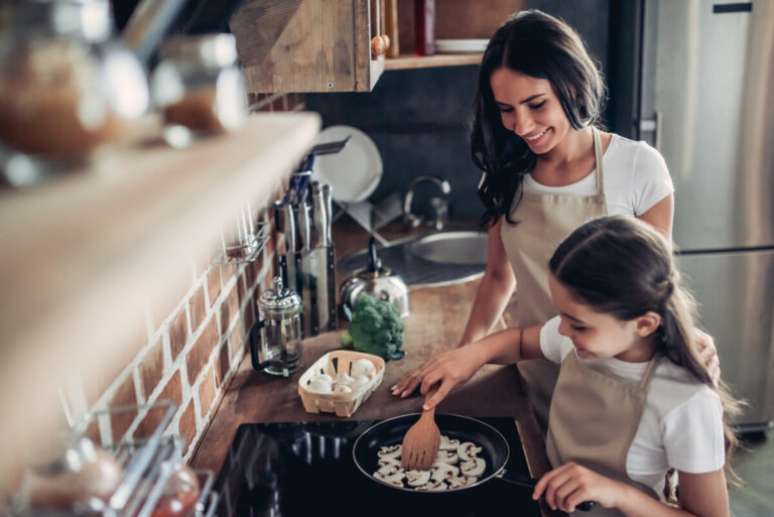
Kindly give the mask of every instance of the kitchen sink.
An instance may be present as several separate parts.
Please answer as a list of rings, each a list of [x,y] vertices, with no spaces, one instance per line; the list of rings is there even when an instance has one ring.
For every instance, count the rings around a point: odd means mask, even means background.
[[[468,231],[453,231],[430,234],[408,244],[409,251],[414,254],[428,261],[445,264],[476,265],[485,266],[487,256],[487,234],[482,232]]]
[[[487,237],[486,233],[471,231],[451,231],[435,233],[414,239],[398,242],[377,250],[383,265],[401,276],[405,283],[411,286],[433,287],[461,283],[476,278],[484,272],[486,261]],[[362,250],[340,260],[339,267],[349,274],[367,265],[367,250]]]

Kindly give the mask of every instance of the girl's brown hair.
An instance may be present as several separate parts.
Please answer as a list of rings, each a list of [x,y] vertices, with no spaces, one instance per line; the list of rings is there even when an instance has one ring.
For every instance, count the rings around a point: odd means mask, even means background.
[[[577,301],[599,312],[610,314],[622,321],[628,321],[652,311],[660,315],[661,323],[655,338],[657,352],[688,371],[700,382],[710,387],[720,395],[724,409],[726,448],[729,455],[737,442],[728,422],[729,417],[739,412],[739,405],[722,382],[715,383],[700,357],[696,336],[696,304],[690,293],[681,285],[679,273],[675,266],[671,247],[660,234],[647,224],[630,217],[612,216],[592,220],[577,229],[559,245],[549,262],[549,269],[556,279],[571,292]]]

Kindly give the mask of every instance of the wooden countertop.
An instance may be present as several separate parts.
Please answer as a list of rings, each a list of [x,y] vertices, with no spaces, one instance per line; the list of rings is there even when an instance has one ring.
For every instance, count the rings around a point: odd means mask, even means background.
[[[407,320],[405,345],[406,357],[399,361],[388,361],[383,383],[351,418],[356,419],[380,419],[419,410],[422,398],[396,399],[388,390],[404,373],[421,364],[435,352],[453,347],[461,335],[479,281],[440,288],[422,288],[411,291],[412,314]],[[209,428],[192,459],[192,467],[219,471],[238,427],[241,423],[280,421],[314,421],[339,419],[334,414],[309,414],[304,411],[297,390],[297,383],[302,371],[297,372],[288,379],[271,376],[253,371],[248,354],[235,375]],[[548,466],[543,440],[525,401],[514,366],[492,366],[482,369],[467,383],[450,394],[439,407],[439,412],[457,413],[474,416],[513,416],[518,422],[525,452],[533,477],[542,475]],[[304,363],[307,367],[328,350],[339,348],[339,332],[333,332],[305,340]]]

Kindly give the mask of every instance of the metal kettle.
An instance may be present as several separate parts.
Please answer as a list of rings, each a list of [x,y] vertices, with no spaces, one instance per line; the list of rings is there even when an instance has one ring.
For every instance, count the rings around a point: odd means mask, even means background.
[[[357,271],[343,282],[340,288],[340,298],[342,306],[349,310],[353,310],[357,299],[362,293],[367,293],[379,299],[391,302],[396,308],[401,316],[405,318],[410,314],[409,294],[408,287],[399,275],[393,272],[389,268],[383,267],[377,253],[375,240],[372,236],[369,242],[368,263],[366,268]]]

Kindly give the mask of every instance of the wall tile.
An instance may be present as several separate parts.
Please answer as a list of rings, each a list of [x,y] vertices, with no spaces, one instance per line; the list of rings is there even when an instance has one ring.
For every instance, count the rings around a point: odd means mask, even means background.
[[[188,353],[187,358],[188,374],[188,378],[191,383],[195,383],[199,374],[208,360],[220,337],[216,323],[216,318],[212,317],[207,323],[204,330]]]
[[[201,288],[196,288],[189,302],[191,317],[191,321],[192,331],[195,333],[204,319],[206,314],[206,308],[204,294],[204,290]]]
[[[158,339],[147,352],[140,365],[140,376],[142,380],[143,392],[147,396],[152,393],[158,384],[162,377],[164,372],[164,365],[162,340]]]
[[[202,382],[199,387],[199,396],[201,412],[203,419],[207,415],[214,403],[216,398],[216,394],[217,386],[216,388],[215,370],[211,368],[208,369]]]
[[[208,271],[206,283],[209,303],[211,307],[216,301],[221,290],[221,266],[214,266]]]
[[[172,361],[175,361],[186,344],[189,337],[187,314],[184,305],[173,319],[170,325],[169,333],[172,357]]]
[[[137,404],[136,394],[133,375],[130,373],[123,381],[114,395],[109,404],[109,408],[116,408],[120,406],[129,406]],[[111,424],[112,438],[114,442],[118,442],[133,423],[137,415],[137,409],[128,409],[111,413]]]
[[[196,422],[194,408],[193,399],[190,399],[182,411],[178,427],[180,436],[182,437],[185,443],[185,449],[186,451],[197,435]]]
[[[171,401],[179,408],[182,401],[182,394],[183,390],[180,372],[178,369],[174,374],[167,382],[161,392],[154,401],[167,400]],[[163,406],[149,411],[146,415],[135,433],[135,437],[146,437],[155,430],[160,423],[166,409]]]

